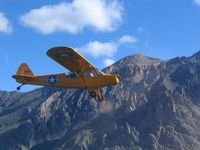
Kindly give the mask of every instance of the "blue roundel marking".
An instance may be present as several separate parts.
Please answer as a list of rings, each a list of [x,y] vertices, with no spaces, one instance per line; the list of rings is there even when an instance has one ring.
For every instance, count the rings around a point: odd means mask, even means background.
[[[57,76],[51,75],[53,76],[49,76],[48,81],[49,84],[55,84],[57,80],[56,77]]]

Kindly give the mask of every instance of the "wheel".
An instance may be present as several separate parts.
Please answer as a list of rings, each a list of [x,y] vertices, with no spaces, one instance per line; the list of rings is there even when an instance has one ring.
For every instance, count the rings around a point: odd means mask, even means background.
[[[92,98],[96,98],[96,92],[95,91],[91,91],[89,94]]]
[[[20,89],[20,87],[17,87],[18,92]]]

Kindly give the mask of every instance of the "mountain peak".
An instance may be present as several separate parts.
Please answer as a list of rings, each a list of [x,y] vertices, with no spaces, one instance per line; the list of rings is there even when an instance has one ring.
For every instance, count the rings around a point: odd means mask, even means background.
[[[160,63],[162,60],[155,58],[143,55],[144,54],[138,53],[140,54],[135,54],[125,57],[118,61],[120,64],[133,64],[137,63],[139,65],[149,65],[153,64]]]
[[[200,61],[200,50],[194,54],[190,57],[189,56],[190,60],[197,62],[195,61]]]
[[[200,50],[198,50],[194,55],[193,53],[192,57],[196,56],[200,56]]]

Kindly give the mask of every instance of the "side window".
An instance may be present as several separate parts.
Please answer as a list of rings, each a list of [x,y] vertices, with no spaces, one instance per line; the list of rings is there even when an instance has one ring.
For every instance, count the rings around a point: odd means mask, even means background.
[[[74,74],[76,73],[71,72],[66,72],[66,78],[75,78],[78,77]]]
[[[94,77],[95,76],[93,72],[94,71],[88,70],[90,69],[86,69],[82,72],[84,72],[84,76],[90,77]]]

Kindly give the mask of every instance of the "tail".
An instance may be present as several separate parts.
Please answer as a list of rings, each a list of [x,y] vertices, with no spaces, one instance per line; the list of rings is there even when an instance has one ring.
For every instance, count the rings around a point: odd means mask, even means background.
[[[26,63],[24,63],[20,65],[16,74],[16,75],[11,76],[19,83],[21,83],[21,85],[17,87],[17,90],[20,90],[21,87],[27,83],[28,83],[34,80],[34,76],[35,77],[33,73],[29,67]]]
[[[19,67],[16,75],[19,76],[25,76],[34,77],[34,74],[33,73],[29,67],[26,63],[22,63]]]

